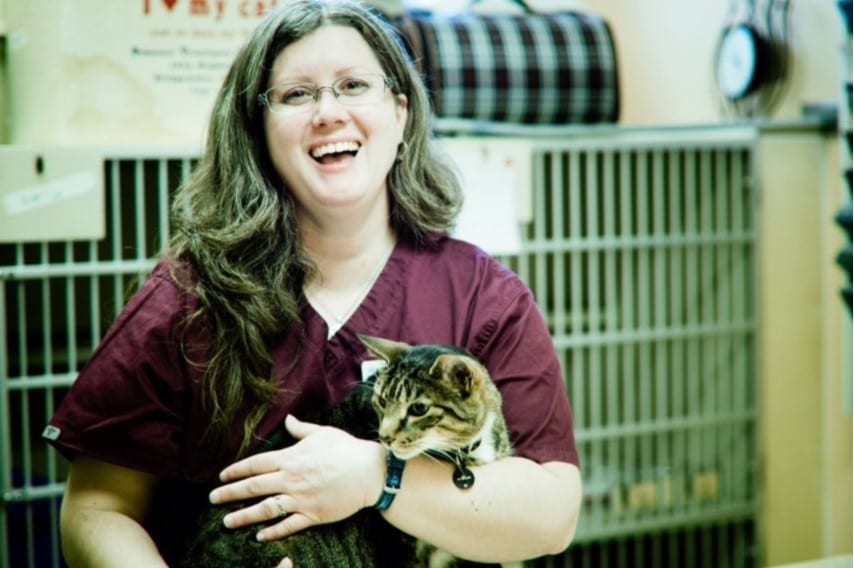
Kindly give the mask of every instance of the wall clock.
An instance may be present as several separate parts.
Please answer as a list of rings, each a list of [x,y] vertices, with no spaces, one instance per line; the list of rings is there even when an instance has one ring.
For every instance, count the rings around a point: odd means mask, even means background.
[[[714,55],[713,75],[721,108],[725,113],[742,117],[770,116],[786,85],[788,73],[789,0],[766,0],[762,1],[740,0],[731,4],[731,12],[719,38]]]
[[[767,73],[768,62],[763,40],[751,25],[744,23],[731,26],[724,30],[719,43],[716,69],[718,85],[723,95],[729,99],[736,100],[741,99],[758,89],[763,82]]]

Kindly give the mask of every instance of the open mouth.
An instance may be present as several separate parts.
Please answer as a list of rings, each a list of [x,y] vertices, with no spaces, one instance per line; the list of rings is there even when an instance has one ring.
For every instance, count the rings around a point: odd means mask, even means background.
[[[314,160],[322,164],[328,164],[337,162],[349,158],[355,157],[360,148],[360,144],[351,140],[350,142],[340,142],[325,144],[311,149],[310,154]]]

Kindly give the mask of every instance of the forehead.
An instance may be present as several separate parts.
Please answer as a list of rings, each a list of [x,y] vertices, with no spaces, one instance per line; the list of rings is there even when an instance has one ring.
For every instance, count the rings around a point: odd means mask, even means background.
[[[268,82],[274,84],[294,80],[327,81],[341,74],[354,71],[383,72],[383,69],[374,51],[362,35],[354,28],[342,25],[324,25],[284,48],[275,58]]]

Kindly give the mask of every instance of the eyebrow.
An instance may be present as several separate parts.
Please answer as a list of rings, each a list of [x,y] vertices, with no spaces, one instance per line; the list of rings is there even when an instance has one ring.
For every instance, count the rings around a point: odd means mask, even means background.
[[[268,82],[269,88],[285,84],[306,84],[319,84],[308,75],[295,75],[293,76],[286,76],[284,79]],[[344,67],[335,72],[333,81],[352,74],[361,73],[374,73],[384,75],[387,73],[382,69],[374,70],[359,66]]]

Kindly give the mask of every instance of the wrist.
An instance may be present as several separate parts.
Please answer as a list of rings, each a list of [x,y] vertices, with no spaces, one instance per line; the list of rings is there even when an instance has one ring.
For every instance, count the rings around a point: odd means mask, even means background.
[[[387,449],[377,442],[368,442],[371,446],[369,467],[366,471],[367,475],[367,482],[364,487],[363,498],[363,507],[371,508],[377,502],[377,496],[381,494],[384,486],[386,473],[386,457]]]
[[[389,450],[386,454],[385,461],[386,465],[384,483],[377,501],[373,504],[373,508],[379,511],[385,511],[391,506],[402,484],[405,461],[398,458]]]

